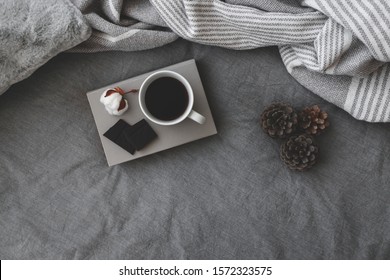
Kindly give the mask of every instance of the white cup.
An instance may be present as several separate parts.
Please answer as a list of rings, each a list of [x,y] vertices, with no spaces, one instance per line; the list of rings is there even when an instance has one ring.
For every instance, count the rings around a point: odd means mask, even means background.
[[[151,121],[157,124],[162,125],[172,125],[177,124],[181,122],[188,117],[194,121],[200,124],[205,124],[206,118],[200,114],[192,110],[194,102],[194,96],[193,91],[188,81],[181,75],[175,72],[167,70],[162,70],[152,74],[145,79],[142,84],[139,91],[139,104],[142,111],[145,116]],[[185,86],[188,97],[188,103],[187,107],[182,115],[175,119],[167,121],[159,119],[155,117],[149,112],[145,103],[145,95],[148,87],[152,82],[161,77],[169,77],[174,78],[179,81]],[[164,94],[163,92],[160,94]]]

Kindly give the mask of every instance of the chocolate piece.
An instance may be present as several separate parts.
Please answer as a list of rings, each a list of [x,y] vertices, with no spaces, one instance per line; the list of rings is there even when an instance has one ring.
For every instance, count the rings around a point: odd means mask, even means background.
[[[158,136],[144,118],[132,126],[121,119],[107,131],[103,135],[119,146],[121,147],[133,155],[136,150],[140,150],[148,144]]]
[[[145,147],[148,144],[157,137],[157,135],[152,128],[146,121],[147,120],[143,119],[137,123],[130,129],[126,129],[126,131],[125,135],[128,142],[131,143],[134,148],[138,151]]]
[[[109,129],[103,135],[112,141],[116,140],[120,135],[125,127],[131,127],[130,125],[121,119]]]
[[[107,131],[103,134],[106,137],[119,146],[127,151],[133,155],[134,154],[136,150],[134,146],[126,139],[125,132],[132,129],[132,126],[127,123],[121,119]]]

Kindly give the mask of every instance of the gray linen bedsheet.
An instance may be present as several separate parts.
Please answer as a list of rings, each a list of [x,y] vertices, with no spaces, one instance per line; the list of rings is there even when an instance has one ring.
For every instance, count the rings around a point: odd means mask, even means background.
[[[390,259],[390,195],[389,124],[371,124],[355,120],[345,112],[314,95],[300,85],[287,73],[276,48],[266,48],[240,52],[196,44],[180,40],[160,48],[139,52],[112,52],[93,54],[60,54],[26,80],[11,87],[0,99],[0,259],[307,259]],[[99,87],[190,58],[196,59],[218,130],[218,135],[127,163],[108,168],[85,93]],[[264,107],[275,100],[284,100],[298,107],[317,103],[330,113],[331,127],[320,139],[322,161],[306,174],[289,171],[278,158],[278,144],[264,134],[258,124],[259,116]]]

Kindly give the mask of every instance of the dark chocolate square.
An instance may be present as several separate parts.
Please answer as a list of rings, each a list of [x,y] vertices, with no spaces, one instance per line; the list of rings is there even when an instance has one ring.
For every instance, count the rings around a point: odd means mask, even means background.
[[[157,137],[157,135],[152,128],[146,121],[147,120],[143,119],[137,123],[129,129],[126,129],[126,131],[125,135],[128,142],[131,143],[134,148],[138,151],[145,147],[148,144]]]
[[[131,130],[132,126],[127,123],[121,119],[119,121],[103,134],[106,137],[113,142],[133,155],[134,154],[136,150],[134,146],[128,141],[125,135],[125,131]]]
[[[110,129],[106,131],[103,135],[112,141],[115,141],[121,134],[124,128],[127,127],[131,126],[127,123],[121,119],[118,122],[113,125]]]

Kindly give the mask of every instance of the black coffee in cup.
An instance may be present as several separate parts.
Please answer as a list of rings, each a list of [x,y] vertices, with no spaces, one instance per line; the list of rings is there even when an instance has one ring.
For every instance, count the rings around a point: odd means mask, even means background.
[[[145,97],[145,104],[148,111],[156,118],[161,120],[168,121],[174,120],[181,116],[186,110],[188,106],[189,102],[189,98],[188,93],[185,86],[178,80],[174,78],[170,77],[160,77],[150,83],[146,90]]]

